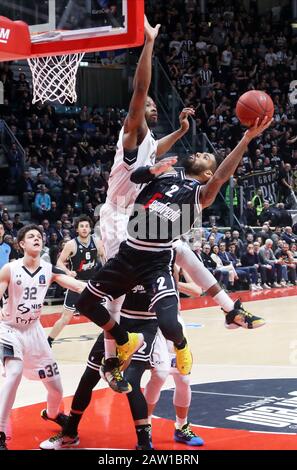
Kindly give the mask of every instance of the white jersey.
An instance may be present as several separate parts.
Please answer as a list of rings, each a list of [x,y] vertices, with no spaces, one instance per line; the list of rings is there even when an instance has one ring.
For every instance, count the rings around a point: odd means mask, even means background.
[[[107,201],[120,208],[125,209],[132,207],[137,197],[141,190],[142,185],[133,183],[130,180],[131,172],[142,166],[153,165],[155,162],[157,147],[157,142],[153,137],[149,129],[144,139],[135,152],[130,152],[129,156],[124,154],[123,141],[124,130],[122,127],[117,144],[117,148],[115,157],[108,182]]]
[[[39,319],[46,294],[52,278],[52,265],[41,259],[40,264],[33,274],[23,265],[23,257],[9,263],[10,273],[10,280],[8,288],[8,296],[3,296],[3,323],[18,328],[23,328],[28,326]]]

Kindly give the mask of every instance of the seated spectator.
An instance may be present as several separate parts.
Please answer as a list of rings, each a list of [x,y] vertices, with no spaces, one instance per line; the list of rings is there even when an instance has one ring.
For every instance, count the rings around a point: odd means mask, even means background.
[[[273,242],[269,237],[265,242],[265,244],[260,248],[259,253],[259,259],[260,263],[266,270],[267,278],[267,282],[270,286],[275,287],[281,287],[280,283],[282,282],[284,269],[282,269],[282,263],[277,260],[272,250]]]
[[[278,260],[279,260],[286,266],[287,270],[288,278],[286,279],[289,285],[297,285],[296,278],[296,263],[295,263],[293,254],[290,250],[289,248],[289,244],[285,242],[283,242],[283,246],[276,251],[275,255]]]
[[[230,260],[228,264],[224,264],[220,256],[219,255],[219,247],[215,244],[212,249],[212,253],[211,256],[212,260],[216,263],[216,267],[217,271],[224,272],[228,272],[229,282],[231,288],[234,288],[234,281],[238,279],[238,277],[231,261]]]
[[[292,243],[297,243],[297,235],[294,234],[291,226],[286,226],[284,230],[284,231],[281,236],[283,240],[289,244],[289,245]]]
[[[253,243],[248,243],[246,249],[246,250],[241,257],[240,261],[241,263],[242,268],[247,268],[245,267],[252,268],[252,270],[248,272],[250,273],[252,279],[251,290],[262,290],[262,288],[259,279],[259,258],[258,253],[255,252],[255,248]]]
[[[17,233],[24,225],[20,220],[20,215],[19,213],[15,213],[13,221],[13,228]]]
[[[35,197],[34,204],[34,209],[36,214],[39,221],[45,218],[50,210],[51,208],[51,198],[49,194],[47,193],[47,189],[45,185],[41,185],[40,188],[40,192],[37,193]]]
[[[203,249],[201,253],[201,258],[204,265],[210,272],[214,275],[218,282],[226,288],[227,288],[229,281],[229,272],[226,270],[221,270],[217,269],[217,264],[211,256],[211,249],[209,244],[203,244]]]
[[[236,245],[232,242],[229,247],[228,257],[233,265],[237,275],[240,280],[246,282],[249,286],[250,290],[257,290],[262,288],[258,288],[257,284],[258,280],[257,270],[255,266],[248,266],[242,267],[240,259],[236,255]]]

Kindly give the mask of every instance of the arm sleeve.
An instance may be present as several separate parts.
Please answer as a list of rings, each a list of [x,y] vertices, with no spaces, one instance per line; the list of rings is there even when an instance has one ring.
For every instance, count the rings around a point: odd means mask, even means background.
[[[140,167],[133,172],[130,177],[130,180],[134,183],[139,184],[148,183],[154,179],[156,177],[150,171],[150,167],[148,166],[143,166],[145,167]]]

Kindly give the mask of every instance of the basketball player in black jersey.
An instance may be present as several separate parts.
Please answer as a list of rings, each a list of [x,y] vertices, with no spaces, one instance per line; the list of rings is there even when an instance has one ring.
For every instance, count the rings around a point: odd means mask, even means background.
[[[57,266],[69,275],[78,279],[86,282],[91,279],[95,272],[101,266],[101,260],[104,260],[104,249],[101,240],[93,238],[91,234],[92,224],[90,217],[82,215],[75,220],[74,226],[77,233],[77,237],[67,242],[66,243],[57,261]],[[64,302],[61,318],[57,320],[50,332],[48,339],[50,346],[62,330],[70,321],[76,309],[75,305],[78,299],[79,295],[71,290],[67,290]],[[69,262],[69,270],[67,267]]]
[[[126,296],[121,309],[120,324],[128,331],[141,332],[144,337],[143,345],[133,356],[130,364],[124,374],[126,379],[133,387],[131,392],[127,395],[134,422],[137,439],[136,450],[152,450],[151,427],[148,416],[148,409],[146,401],[141,389],[141,379],[146,369],[154,369],[156,359],[162,361],[160,348],[155,358],[154,349],[158,325],[155,313],[149,311],[150,300],[143,286],[134,287]],[[89,354],[86,368],[82,376],[73,398],[69,417],[61,432],[42,442],[39,446],[45,450],[57,450],[72,447],[79,444],[78,427],[83,415],[91,400],[92,391],[100,379],[100,367],[104,354],[104,346],[103,333],[97,339]],[[179,435],[179,441],[189,445],[203,445],[203,440],[194,434],[188,423],[180,429],[176,429],[174,436]],[[188,293],[197,293],[197,286],[192,282],[186,282],[185,287]],[[188,381],[185,376],[179,376],[179,383]],[[185,394],[185,387],[178,392]]]
[[[172,272],[174,257],[172,246],[173,239],[188,231],[203,208],[208,206],[213,202],[221,187],[235,171],[250,141],[262,133],[271,123],[266,116],[260,124],[258,118],[254,126],[247,130],[238,144],[217,169],[216,156],[208,153],[197,153],[190,156],[184,163],[186,177],[175,171],[156,177],[166,169],[166,163],[159,162],[154,166],[136,170],[131,176],[131,180],[136,183],[150,183],[141,192],[136,200],[133,213],[129,220],[127,241],[121,244],[118,254],[106,264],[94,277],[81,295],[77,304],[79,311],[111,334],[117,342],[119,360],[124,361],[134,352],[136,340],[112,319],[103,304],[106,298],[113,299],[128,292],[136,285],[143,285],[151,297],[150,309],[156,312],[159,326],[165,338],[173,341],[176,350],[177,368],[182,375],[190,373],[192,365],[192,358],[181,327],[177,319],[178,308],[177,297]],[[252,327],[259,320],[254,317],[245,317],[230,311],[226,316],[226,324],[250,322]]]
[[[141,378],[145,370],[151,368],[152,364],[152,353],[158,327],[158,323],[155,313],[148,311],[148,307],[149,299],[143,286],[136,286],[131,292],[127,294],[121,309],[121,314],[120,323],[127,331],[142,332],[144,339],[143,346],[133,355],[131,363],[125,372],[125,379],[129,380],[132,385],[133,389],[127,396],[134,421],[137,438],[137,449],[141,450],[146,449],[152,449],[151,438],[151,427],[148,422],[148,414],[146,401],[140,387]],[[91,401],[92,391],[100,379],[100,369],[102,361],[104,357],[104,337],[102,332],[97,339],[89,355],[86,368],[82,376],[72,401],[70,415],[68,420],[62,431],[40,444],[40,447],[45,450],[57,450],[75,446],[79,444],[78,427],[84,412]]]

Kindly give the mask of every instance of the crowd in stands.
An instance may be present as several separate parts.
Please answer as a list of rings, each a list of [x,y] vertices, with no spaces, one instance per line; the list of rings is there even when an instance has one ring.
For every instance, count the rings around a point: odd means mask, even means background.
[[[254,291],[276,287],[284,287],[297,285],[297,226],[294,233],[291,226],[270,228],[269,223],[264,223],[260,230],[256,232],[250,228],[243,233],[236,230],[220,233],[215,225],[209,230],[203,230],[201,241],[194,242],[193,249],[196,255],[217,279],[225,289],[233,290],[247,288]]]
[[[161,23],[161,31],[156,42],[156,54],[166,70],[186,105],[195,107],[197,128],[207,134],[214,148],[224,155],[235,146],[243,131],[235,115],[235,105],[240,95],[251,89],[260,89],[265,91],[273,98],[275,109],[274,123],[264,135],[253,141],[238,170],[239,175],[255,170],[270,170],[274,168],[281,170],[285,163],[291,165],[290,169],[297,169],[297,111],[290,103],[288,97],[290,82],[296,78],[297,66],[297,37],[292,32],[290,18],[290,9],[281,6],[262,15],[257,11],[257,2],[243,2],[239,0],[208,0],[205,14],[200,13],[200,0],[153,0],[149,13],[152,24]],[[279,181],[284,177],[281,173]],[[247,3],[251,6],[246,9]]]

